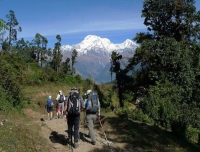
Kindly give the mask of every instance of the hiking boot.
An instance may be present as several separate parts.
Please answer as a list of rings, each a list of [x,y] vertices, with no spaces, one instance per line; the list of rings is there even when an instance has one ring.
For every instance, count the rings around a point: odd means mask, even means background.
[[[67,141],[69,144],[72,142],[71,138],[68,138]]]
[[[79,145],[77,141],[76,143],[75,141],[74,146],[75,149],[78,148]]]
[[[96,145],[96,141],[92,141],[91,143],[92,145]]]

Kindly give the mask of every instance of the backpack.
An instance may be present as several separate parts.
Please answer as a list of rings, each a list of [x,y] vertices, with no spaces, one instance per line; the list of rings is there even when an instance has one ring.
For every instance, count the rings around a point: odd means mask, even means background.
[[[75,115],[79,114],[80,112],[80,98],[78,93],[76,92],[72,92],[74,93],[71,93],[68,99],[68,114]]]
[[[53,100],[49,99],[47,101],[47,107],[51,107],[52,105],[52,101]]]
[[[64,101],[64,95],[62,94],[61,96],[60,94],[59,103],[63,103]]]
[[[99,108],[99,101],[97,93],[95,91],[91,91],[88,96],[88,99],[87,112],[92,113],[97,113]]]

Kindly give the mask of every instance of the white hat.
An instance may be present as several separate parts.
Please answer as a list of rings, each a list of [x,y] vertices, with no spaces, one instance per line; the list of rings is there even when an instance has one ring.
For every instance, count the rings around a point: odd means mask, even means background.
[[[62,93],[61,89],[59,92],[60,93]]]
[[[49,96],[49,99],[51,99],[51,96]]]
[[[87,90],[86,96],[87,95],[93,90]]]

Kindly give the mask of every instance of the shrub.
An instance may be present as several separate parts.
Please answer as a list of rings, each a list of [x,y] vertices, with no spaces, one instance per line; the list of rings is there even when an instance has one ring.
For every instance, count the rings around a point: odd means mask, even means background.
[[[64,83],[69,84],[77,84],[77,82],[75,78],[71,75],[69,75],[65,77]]]
[[[12,99],[13,101],[13,99],[8,96],[5,90],[1,87],[0,88],[0,110],[6,111],[10,111],[8,110],[12,109],[13,103]]]
[[[180,108],[179,104],[182,100],[183,97],[181,95],[183,91],[182,91],[181,87],[173,85],[173,84],[168,81],[167,81],[160,83],[158,82],[156,86],[153,86],[149,88],[148,92],[148,96],[144,98],[143,102],[142,100],[139,107],[141,108],[144,113],[145,114],[146,114],[152,119],[160,123],[158,124],[168,129],[170,129],[171,124],[172,122],[176,122],[180,121],[178,120],[180,113]]]
[[[195,128],[190,125],[189,125],[186,130],[185,135],[186,138],[191,141],[195,143],[199,142],[198,141],[198,136],[200,132],[200,130],[197,128]]]

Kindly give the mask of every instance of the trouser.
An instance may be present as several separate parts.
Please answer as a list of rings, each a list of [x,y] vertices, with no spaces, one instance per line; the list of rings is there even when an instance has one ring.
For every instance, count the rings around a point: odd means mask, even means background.
[[[72,134],[73,132],[72,131],[74,126],[74,142],[78,142],[79,136],[79,128],[80,114],[76,115],[72,115],[68,114],[67,118],[68,130],[68,138],[72,139],[70,138],[72,138]]]
[[[94,129],[94,124],[97,119],[97,115],[95,114],[88,114],[87,113],[86,118],[87,125],[89,129],[89,134],[92,141],[92,142],[96,142],[95,134]]]

